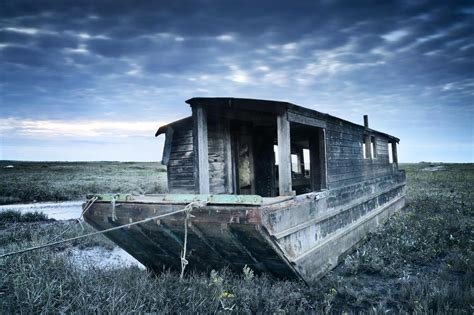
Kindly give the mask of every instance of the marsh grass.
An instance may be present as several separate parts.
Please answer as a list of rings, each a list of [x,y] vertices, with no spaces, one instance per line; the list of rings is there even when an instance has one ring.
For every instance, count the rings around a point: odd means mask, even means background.
[[[134,267],[109,270],[94,268],[83,271],[78,268],[62,253],[65,249],[44,250],[0,260],[0,313],[102,312],[230,313],[275,313],[282,314],[305,313],[443,313],[471,314],[474,304],[473,241],[473,207],[472,188],[474,181],[474,165],[446,165],[442,171],[430,172],[422,171],[426,164],[403,165],[407,172],[408,206],[391,217],[383,227],[368,236],[368,240],[354,252],[347,256],[340,266],[314,285],[309,286],[297,281],[283,281],[264,275],[257,275],[247,268],[238,275],[225,270],[202,274],[188,272],[182,281],[176,273],[165,271],[159,274],[152,274]],[[30,245],[42,241],[63,228],[66,223],[13,223],[6,232],[0,234],[0,252]],[[106,246],[107,239],[95,238],[78,242],[67,246]]]
[[[40,250],[21,255],[0,259],[0,313],[75,312],[98,312],[127,313],[131,312],[202,313],[215,313],[230,309],[241,312],[273,312],[274,310],[298,312],[304,311],[307,305],[301,302],[303,284],[298,282],[276,281],[266,276],[256,277],[248,267],[240,276],[224,270],[209,275],[190,272],[181,280],[179,274],[167,271],[159,274],[153,274],[135,267],[116,269],[101,269],[91,266],[85,270],[77,267],[65,253],[72,247],[84,248],[111,245],[107,239],[100,236],[89,239],[84,239],[74,243],[57,246],[51,249]],[[74,222],[24,223],[20,226],[12,224],[7,232],[0,234],[0,253],[44,243]],[[76,231],[70,231],[70,235],[81,233],[80,226],[74,225]],[[69,232],[64,237],[70,237]]]
[[[100,193],[132,193],[143,194],[162,193],[166,191],[166,167],[159,163],[121,162],[34,162],[0,161],[0,204],[40,201],[57,201],[74,200],[84,198],[87,194]],[[13,168],[4,168],[8,165],[13,165]]]
[[[35,211],[36,212],[31,212],[23,213],[19,211],[13,210],[6,210],[1,212],[0,213],[0,227],[1,227],[7,224],[16,223],[34,222],[43,221],[48,221],[48,217],[44,213]]]

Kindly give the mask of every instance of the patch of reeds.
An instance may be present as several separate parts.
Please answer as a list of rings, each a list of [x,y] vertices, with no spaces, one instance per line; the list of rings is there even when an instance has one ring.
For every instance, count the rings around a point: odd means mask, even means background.
[[[0,211],[0,225],[4,225],[10,223],[15,223],[36,222],[47,221],[48,217],[44,213],[35,211],[36,212],[29,212],[23,213],[19,211],[15,210],[7,210],[3,211]]]
[[[114,162],[30,162],[0,161],[0,204],[40,201],[56,201],[75,200],[83,198],[88,194],[107,193],[123,193],[152,194],[165,193],[167,189],[166,178],[166,167],[159,163],[131,162],[126,163]],[[4,168],[3,165],[13,165],[13,168]]]

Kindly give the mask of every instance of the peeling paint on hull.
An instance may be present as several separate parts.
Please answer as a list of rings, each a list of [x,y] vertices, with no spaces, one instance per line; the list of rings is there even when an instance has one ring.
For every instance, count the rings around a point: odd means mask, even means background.
[[[218,202],[227,199],[222,195],[214,202],[209,202],[205,207],[192,210],[193,217],[188,226],[188,268],[207,271],[228,266],[239,273],[246,264],[257,272],[266,272],[282,278],[299,278],[309,283],[314,282],[339,263],[341,259],[393,213],[405,206],[405,173],[397,173],[339,188],[290,197],[263,198],[259,201],[253,197],[239,203],[234,195],[234,202]],[[180,270],[180,258],[184,235],[184,214],[180,213],[154,221],[106,233],[108,237],[150,269],[158,271],[165,269]],[[175,195],[171,200],[163,195],[116,198],[115,207],[106,198],[96,201],[85,216],[86,221],[99,230],[132,222],[183,208],[188,199]]]

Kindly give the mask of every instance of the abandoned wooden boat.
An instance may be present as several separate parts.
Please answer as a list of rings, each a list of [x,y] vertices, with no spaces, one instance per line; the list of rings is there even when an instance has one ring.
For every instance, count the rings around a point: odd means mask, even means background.
[[[312,283],[332,268],[371,231],[396,211],[405,205],[405,172],[398,170],[397,155],[398,138],[369,128],[366,115],[363,126],[286,102],[230,98],[194,98],[187,101],[192,109],[192,115],[159,128],[155,136],[166,134],[162,163],[167,166],[168,194],[158,195],[99,195],[85,215],[85,220],[99,230],[134,222],[180,209],[194,201],[201,201],[204,205],[191,211],[193,216],[187,223],[187,252],[188,268],[203,270],[217,269],[226,266],[240,272],[245,265],[257,271],[266,272],[285,278],[299,278]],[[181,268],[180,255],[183,249],[185,212],[106,233],[107,236],[149,268],[156,270]]]

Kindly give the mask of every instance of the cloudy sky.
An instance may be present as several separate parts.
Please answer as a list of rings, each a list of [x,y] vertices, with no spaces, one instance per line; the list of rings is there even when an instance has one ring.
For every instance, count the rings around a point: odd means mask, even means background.
[[[474,162],[474,1],[464,1],[374,1],[152,1],[41,1],[1,0],[0,8],[0,159],[37,160],[157,160],[161,158],[163,139],[153,137],[158,126],[191,114],[186,99],[196,96],[225,96],[284,100],[359,123],[363,114],[369,114],[371,128],[395,135],[401,139],[399,153],[401,162],[434,161],[457,162]]]

